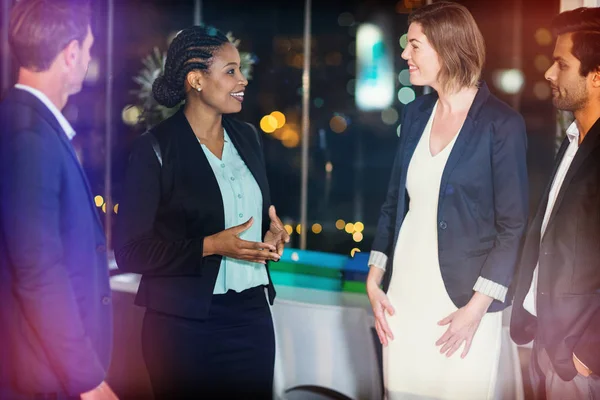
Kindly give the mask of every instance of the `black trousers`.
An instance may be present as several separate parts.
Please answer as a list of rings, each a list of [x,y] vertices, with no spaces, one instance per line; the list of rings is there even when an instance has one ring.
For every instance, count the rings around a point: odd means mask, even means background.
[[[238,293],[230,291],[225,294],[213,296],[209,316],[206,320],[187,319],[146,310],[142,330],[142,344],[143,354],[156,400],[169,399],[272,399],[275,355],[275,338],[272,318],[263,287],[257,287]]]

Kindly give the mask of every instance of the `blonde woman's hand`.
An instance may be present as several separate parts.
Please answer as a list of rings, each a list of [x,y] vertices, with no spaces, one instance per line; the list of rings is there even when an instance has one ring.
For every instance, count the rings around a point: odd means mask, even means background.
[[[375,327],[380,341],[383,346],[387,346],[390,340],[395,339],[389,326],[386,315],[394,315],[395,311],[387,296],[379,286],[380,279],[371,277],[375,274],[379,274],[383,275],[383,271],[379,272],[377,267],[372,267],[367,280],[367,294],[372,307],[375,319]]]
[[[435,344],[441,346],[440,353],[445,354],[450,357],[465,343],[464,349],[460,358],[465,358],[470,350],[475,333],[476,333],[482,319],[493,300],[493,299],[476,291],[469,303],[438,322],[438,325],[444,326],[449,325],[446,331]]]

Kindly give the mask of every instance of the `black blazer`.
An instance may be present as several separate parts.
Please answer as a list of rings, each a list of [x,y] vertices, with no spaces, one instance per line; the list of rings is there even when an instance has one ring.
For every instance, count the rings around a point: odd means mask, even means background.
[[[526,227],[528,210],[528,189],[526,159],[526,132],[522,117],[490,93],[486,84],[482,82],[449,157],[442,176],[437,214],[438,247],[441,272],[445,286],[451,299],[457,307],[465,306],[473,294],[473,288],[479,276],[508,287],[511,283],[523,233]],[[409,203],[406,181],[409,163],[430,117],[438,97],[436,92],[420,97],[405,107],[398,149],[392,170],[387,196],[382,208],[372,249],[387,254],[388,260],[384,282],[384,291],[388,288],[393,268],[393,256],[396,243]],[[488,312],[501,310],[509,304],[509,296],[505,303],[494,300]]]
[[[68,139],[54,116],[38,98],[21,89],[12,89],[0,106],[0,398],[3,391],[28,394],[43,393],[65,393],[76,397],[102,383],[109,365],[112,340],[112,308],[104,234],[87,180]]]
[[[220,190],[212,169],[185,116],[182,107],[176,114],[152,129],[161,149],[163,165],[160,166],[148,135],[142,135],[134,144],[126,176],[115,232],[115,256],[119,268],[124,271],[143,274],[136,299],[136,304],[157,311],[188,318],[203,319],[207,317],[222,257],[218,255],[203,257],[203,238],[225,229],[223,203]],[[260,138],[250,125],[223,115],[223,125],[237,150],[259,185],[263,198],[263,214],[262,235],[268,230],[270,222],[268,211],[271,202]],[[269,274],[269,301],[273,302],[275,291]]]
[[[566,175],[553,208],[544,236],[540,238],[542,225],[552,181],[569,142],[565,139],[558,153],[552,177],[528,231],[520,264],[511,323],[511,334],[516,343],[524,344],[534,340],[547,351],[555,369],[562,379],[571,380],[577,373],[572,361],[572,352],[596,374],[600,372],[600,119],[598,119],[581,144]],[[537,295],[537,319],[529,313],[522,306],[531,284],[534,270],[539,259]]]

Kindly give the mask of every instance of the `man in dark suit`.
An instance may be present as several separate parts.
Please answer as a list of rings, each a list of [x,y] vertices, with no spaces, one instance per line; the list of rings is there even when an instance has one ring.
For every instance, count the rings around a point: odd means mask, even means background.
[[[600,8],[582,8],[560,14],[553,22],[553,29],[557,37],[554,53],[554,62],[545,75],[552,87],[553,101],[556,108],[573,112],[575,118],[559,151],[552,178],[529,229],[522,254],[511,324],[511,334],[516,343],[523,344],[533,341],[533,348],[530,373],[537,398],[560,399],[577,399],[600,398]]]
[[[90,7],[84,1],[48,0],[20,0],[12,9],[10,23],[10,43],[12,52],[20,66],[17,83],[0,105],[0,399],[116,399],[115,395],[103,381],[109,365],[112,336],[112,311],[105,242],[102,226],[95,208],[86,178],[69,140],[76,134],[60,111],[65,105],[69,96],[80,91],[88,66],[93,38],[90,26]]]

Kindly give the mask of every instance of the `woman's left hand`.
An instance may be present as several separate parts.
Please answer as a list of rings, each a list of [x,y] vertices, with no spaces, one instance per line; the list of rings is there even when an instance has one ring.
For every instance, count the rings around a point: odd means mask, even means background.
[[[469,351],[475,334],[483,317],[487,311],[493,299],[476,291],[469,303],[438,322],[440,326],[450,325],[443,336],[436,342],[436,346],[442,346],[440,352],[450,358],[459,348],[465,341],[465,346],[460,358],[465,358]]]
[[[277,215],[275,207],[271,205],[269,209],[270,225],[269,229],[265,235],[263,242],[270,244],[276,247],[277,253],[281,256],[283,252],[285,244],[290,241],[290,237],[285,228],[283,224]]]

